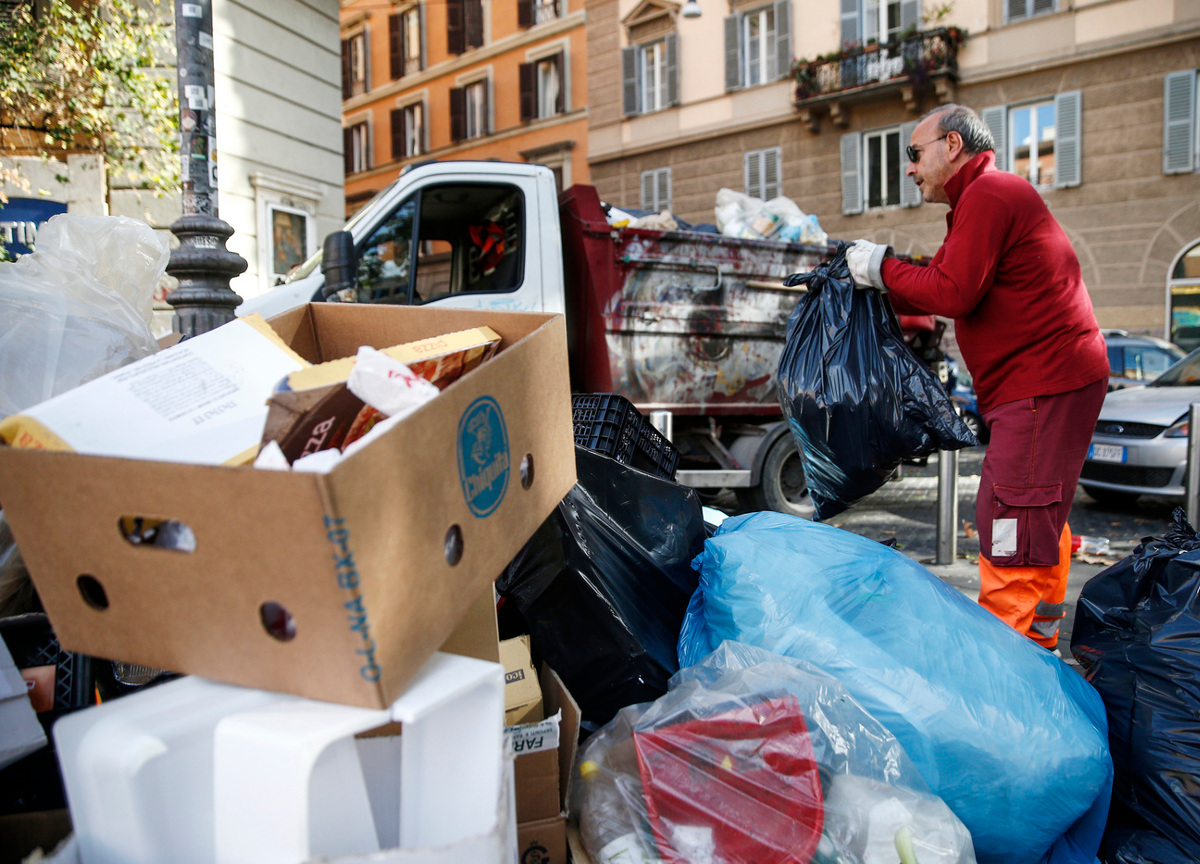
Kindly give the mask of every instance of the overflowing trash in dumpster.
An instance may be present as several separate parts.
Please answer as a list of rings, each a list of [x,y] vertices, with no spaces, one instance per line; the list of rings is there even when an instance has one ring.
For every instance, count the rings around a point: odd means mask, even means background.
[[[50,853],[55,864],[125,864],[328,861],[463,864],[919,864],[1169,864],[1200,859],[1196,658],[1199,538],[1183,520],[1089,583],[1080,600],[1072,647],[1087,680],[893,549],[831,526],[774,513],[751,513],[708,525],[698,491],[674,481],[681,453],[618,393],[571,393],[563,315],[357,304],[310,304],[266,321],[252,316],[164,348],[143,327],[166,252],[144,225],[64,220],[39,234],[39,253],[0,271],[0,783],[0,833]],[[795,282],[809,286],[792,316],[778,377],[779,398],[802,455],[820,519],[873,492],[901,459],[974,443],[940,384],[906,346],[885,297],[849,285],[842,251]],[[763,202],[723,189],[715,215],[726,236],[825,243],[817,221],[786,198]],[[682,226],[666,212],[635,217],[642,228]],[[81,256],[70,276],[40,255]],[[10,355],[45,372],[15,377]],[[105,254],[116,244],[135,251],[117,261]],[[1109,554],[1085,536],[1079,551]]]

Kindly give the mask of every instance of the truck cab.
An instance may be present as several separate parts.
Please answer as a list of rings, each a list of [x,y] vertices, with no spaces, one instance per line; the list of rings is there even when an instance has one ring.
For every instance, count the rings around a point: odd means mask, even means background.
[[[337,298],[356,302],[416,305],[435,303],[441,306],[553,312],[564,312],[563,272],[557,198],[552,172],[541,166],[494,162],[441,162],[424,164],[408,170],[363,207],[346,225],[354,241],[357,263],[357,296]],[[238,316],[256,312],[268,318],[307,302],[323,299],[322,252],[307,260],[283,285],[238,306]]]

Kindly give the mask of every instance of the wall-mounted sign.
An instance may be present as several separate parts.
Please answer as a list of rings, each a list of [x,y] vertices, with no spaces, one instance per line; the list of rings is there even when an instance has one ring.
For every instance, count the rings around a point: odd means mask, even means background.
[[[12,257],[27,254],[33,250],[38,227],[53,216],[67,212],[67,204],[47,200],[10,197],[7,203],[0,204],[0,243]]]

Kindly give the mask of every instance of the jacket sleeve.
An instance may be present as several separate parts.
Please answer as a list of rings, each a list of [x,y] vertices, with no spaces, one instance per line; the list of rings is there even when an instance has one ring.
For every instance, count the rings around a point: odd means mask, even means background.
[[[988,188],[972,189],[961,199],[945,241],[929,266],[923,267],[888,259],[883,262],[882,275],[895,308],[908,314],[933,314],[951,318],[963,318],[973,310],[991,287],[998,263],[1005,250],[1013,221],[1011,204]]]

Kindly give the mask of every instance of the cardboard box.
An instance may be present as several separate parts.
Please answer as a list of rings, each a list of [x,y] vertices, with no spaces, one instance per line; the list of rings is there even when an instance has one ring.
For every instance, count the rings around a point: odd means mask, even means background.
[[[490,326],[504,338],[496,357],[467,374],[384,436],[322,475],[105,457],[0,447],[0,499],[58,639],[65,649],[244,685],[365,707],[389,706],[438,647],[498,661],[491,583],[576,481],[565,328],[561,315],[312,303],[270,321],[289,346],[311,363],[354,354],[360,345],[383,347],[477,326]],[[123,516],[180,521],[192,530],[196,543],[192,553],[129,543],[118,530]],[[470,612],[479,626],[446,641]]]
[[[552,747],[518,753],[515,766],[517,816],[518,860],[525,864],[565,864],[567,857],[567,790],[578,742],[580,715],[579,708],[556,673],[544,665],[540,676],[545,712],[550,719],[558,714],[557,737]],[[514,737],[514,749],[528,745],[530,736],[526,736],[524,743]],[[543,727],[553,722],[548,719],[539,724],[533,724],[530,728]]]
[[[542,694],[537,675],[532,666],[529,636],[524,635],[499,642],[500,663],[505,667],[505,727],[538,722],[544,718]]]
[[[245,464],[255,456],[267,413],[265,399],[278,379],[305,366],[305,359],[289,348],[259,316],[249,316],[138,360],[45,401],[18,414],[0,420],[0,440],[18,447],[67,451],[97,455],[210,464]]]

